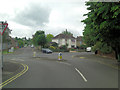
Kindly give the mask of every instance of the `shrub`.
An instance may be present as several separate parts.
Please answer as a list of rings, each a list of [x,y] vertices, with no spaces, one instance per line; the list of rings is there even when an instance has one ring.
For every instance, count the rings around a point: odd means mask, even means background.
[[[106,44],[108,43],[97,42],[92,48],[93,52],[94,51],[98,50],[104,54],[108,54],[112,52],[112,48],[108,45]]]

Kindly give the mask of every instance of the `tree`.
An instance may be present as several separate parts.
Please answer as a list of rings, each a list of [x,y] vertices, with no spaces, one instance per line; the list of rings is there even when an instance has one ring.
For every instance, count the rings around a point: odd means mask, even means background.
[[[85,41],[89,44],[93,44],[94,45],[99,41],[103,43],[107,44],[107,46],[113,47],[111,48],[115,51],[116,55],[116,60],[117,58],[119,62],[120,60],[120,8],[119,10],[120,6],[120,3],[118,2],[114,2],[110,3],[112,2],[107,3],[103,2],[87,2],[86,5],[90,7],[86,8],[91,11],[90,12],[84,15],[86,15],[89,17],[87,18],[86,19],[81,22],[83,22],[87,25],[86,26],[84,30],[84,37]],[[90,43],[89,41],[90,39]],[[88,35],[90,36],[87,36]]]
[[[55,37],[51,34],[47,34],[46,38],[48,43],[52,42],[52,38]]]
[[[6,43],[11,41],[10,38],[11,31],[8,26],[3,34],[3,43]]]
[[[23,47],[24,45],[24,43],[22,39],[18,40],[18,43],[19,47]]]
[[[15,40],[17,40],[18,44],[19,47],[23,47],[25,44],[23,39],[21,38],[15,37]]]
[[[44,47],[44,46],[46,43],[47,42],[44,31],[38,31],[34,34],[36,35],[33,35],[33,44],[36,46],[40,46]]]
[[[62,34],[71,35],[72,35],[72,33],[68,31],[67,32],[67,28],[66,30],[62,32]]]

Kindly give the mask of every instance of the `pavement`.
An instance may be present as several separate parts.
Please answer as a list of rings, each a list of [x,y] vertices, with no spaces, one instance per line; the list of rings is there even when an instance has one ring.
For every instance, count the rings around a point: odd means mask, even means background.
[[[23,70],[23,66],[20,64],[15,62],[9,61],[5,61],[3,65],[2,78],[2,82],[6,81],[7,80],[12,77],[18,73]]]

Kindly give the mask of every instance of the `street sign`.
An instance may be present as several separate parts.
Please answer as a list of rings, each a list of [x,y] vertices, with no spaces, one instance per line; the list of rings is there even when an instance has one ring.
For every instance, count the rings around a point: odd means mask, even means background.
[[[0,58],[1,60],[0,61],[1,63],[2,62],[1,64],[0,62],[0,67],[3,69],[3,40],[2,41],[3,37],[2,36],[4,32],[7,28],[8,24],[6,22],[0,21],[0,31],[1,37],[1,41],[0,46],[1,44],[1,50],[0,48],[1,52]]]
[[[0,23],[0,34],[3,35],[3,34],[6,29],[8,25],[7,23]]]

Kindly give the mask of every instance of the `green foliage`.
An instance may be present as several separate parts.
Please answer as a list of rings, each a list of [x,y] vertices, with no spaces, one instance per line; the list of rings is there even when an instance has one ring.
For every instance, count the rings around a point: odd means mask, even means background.
[[[86,49],[87,46],[85,45],[80,45],[80,47],[78,48],[82,49]]]
[[[29,38],[28,40],[26,37],[22,38],[15,37],[15,39],[18,43],[19,47],[22,47],[26,45],[31,45],[32,44],[32,40]]]
[[[58,44],[56,42],[52,42],[51,46],[58,47]]]
[[[67,32],[67,28],[66,30],[62,32],[62,34],[71,35],[72,35],[72,33],[68,31]]]
[[[55,37],[51,34],[47,34],[46,38],[48,43],[51,42],[52,42],[52,38]]]
[[[69,50],[74,51],[77,49],[72,48]]]
[[[3,53],[3,54],[7,54],[12,53],[14,52],[9,52],[8,50],[4,50]]]
[[[111,46],[108,46],[107,43],[105,43],[98,41],[100,42],[95,43],[97,44],[93,46],[92,49],[94,51],[98,50],[103,53],[106,54],[108,54],[112,52],[112,50]]]
[[[56,49],[56,47],[52,46],[48,47],[51,49]]]
[[[67,48],[67,46],[65,45],[63,45],[59,48],[62,49],[66,50]]]
[[[111,51],[110,47],[111,49],[111,46],[113,50],[118,54],[120,54],[120,3],[118,2],[114,2],[110,3],[112,2],[107,3],[103,2],[88,2],[85,4],[89,7],[87,9],[91,11],[83,16],[88,16],[85,20],[81,21],[84,22],[86,24],[83,35],[84,35],[84,42],[88,45],[86,46],[91,46],[95,45],[100,46],[96,44],[98,44],[98,40],[100,42],[105,42],[101,44],[103,45],[102,46],[107,48],[102,49],[101,47],[101,51],[107,53]],[[120,58],[119,59],[120,61]]]
[[[24,43],[22,39],[19,39],[18,41],[18,45],[19,47],[23,47],[24,45]]]
[[[69,52],[69,50],[68,50],[66,45],[62,45],[59,49],[59,51],[64,52]]]
[[[59,51],[58,50],[56,47],[52,46],[50,46],[49,49],[55,52],[55,51]]]
[[[37,31],[34,36],[33,39],[33,44],[36,46],[40,46],[44,47],[47,41],[45,35],[44,31]]]

